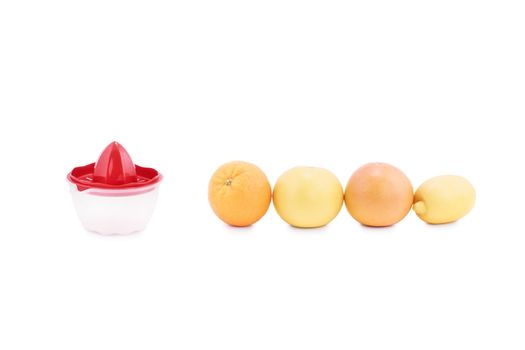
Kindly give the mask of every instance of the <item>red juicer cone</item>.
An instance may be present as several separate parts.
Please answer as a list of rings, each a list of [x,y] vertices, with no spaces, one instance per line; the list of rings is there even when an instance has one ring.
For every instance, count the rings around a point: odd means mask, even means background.
[[[104,149],[94,167],[93,180],[96,182],[111,185],[121,185],[136,182],[137,180],[136,168],[130,156],[123,146],[117,142],[113,142]]]

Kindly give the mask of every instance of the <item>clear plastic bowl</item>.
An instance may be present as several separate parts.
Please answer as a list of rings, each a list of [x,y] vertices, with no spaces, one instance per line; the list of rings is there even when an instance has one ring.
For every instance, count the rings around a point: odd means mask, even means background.
[[[160,181],[149,186],[145,186],[136,188],[120,189],[110,189],[90,188],[85,190],[79,191],[75,184],[70,184],[70,190],[76,211],[83,225],[87,230],[101,234],[108,235],[123,235],[141,231],[145,229],[153,213],[158,195]]]

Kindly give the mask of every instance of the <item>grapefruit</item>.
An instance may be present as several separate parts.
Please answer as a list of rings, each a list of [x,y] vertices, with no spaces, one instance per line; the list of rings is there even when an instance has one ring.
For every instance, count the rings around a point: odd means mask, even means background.
[[[345,202],[347,209],[351,216],[363,225],[376,227],[389,226],[393,225],[402,220],[408,213],[412,206],[414,196],[412,184],[406,175],[399,169],[391,165],[383,163],[369,163],[358,169],[350,178],[347,184],[345,192]]]
[[[335,175],[326,169],[311,167],[295,167],[282,174],[277,181],[274,187],[274,205],[280,217],[290,225],[303,228],[321,227],[329,223],[332,219],[336,217],[342,207],[343,199],[343,190],[341,184]]]

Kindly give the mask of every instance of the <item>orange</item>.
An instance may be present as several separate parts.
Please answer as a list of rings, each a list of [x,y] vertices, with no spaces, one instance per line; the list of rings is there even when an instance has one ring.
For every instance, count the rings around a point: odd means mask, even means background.
[[[218,168],[212,176],[209,183],[208,192],[209,203],[214,212],[221,220],[230,225],[242,227],[252,225],[265,215],[270,205],[272,193],[270,184],[266,176],[261,169],[250,163],[239,161],[233,161],[225,164]]]
[[[350,178],[347,184],[345,192],[345,202],[347,209],[351,216],[363,225],[380,227],[393,225],[400,221],[407,215],[411,208],[414,196],[412,184],[405,174],[397,168],[391,165],[383,163],[369,163],[358,169]]]

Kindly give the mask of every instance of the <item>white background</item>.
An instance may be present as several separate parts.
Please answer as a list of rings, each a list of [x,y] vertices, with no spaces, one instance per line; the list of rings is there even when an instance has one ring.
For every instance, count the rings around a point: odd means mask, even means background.
[[[523,1],[197,1],[1,1],[0,5],[0,161],[2,185],[0,196],[0,349],[525,349],[525,234],[522,226],[524,202],[523,131],[525,80],[525,14]],[[456,224],[428,227],[411,212],[404,221],[388,229],[368,229],[353,221],[345,209],[327,228],[309,230],[293,229],[280,220],[272,207],[261,221],[249,229],[229,229],[214,216],[207,203],[207,182],[216,167],[235,158],[255,163],[266,172],[272,184],[282,172],[295,165],[322,166],[336,173],[344,186],[352,171],[370,161],[390,162],[405,171],[416,186],[432,176],[450,173],[466,176],[476,187],[479,201],[471,214]],[[147,231],[127,237],[105,237],[83,231],[73,209],[65,177],[72,167],[94,162],[103,148],[113,139],[122,142],[138,165],[155,167],[165,175],[154,216]]]

